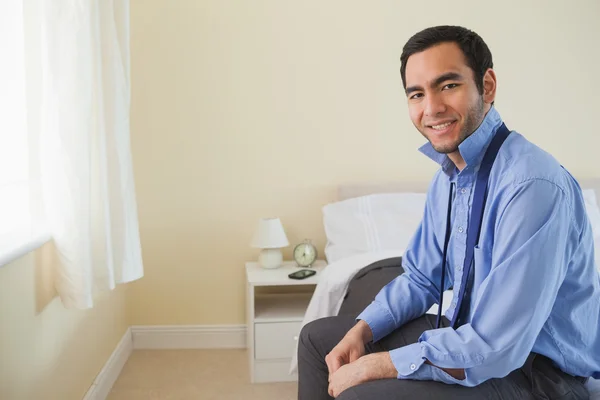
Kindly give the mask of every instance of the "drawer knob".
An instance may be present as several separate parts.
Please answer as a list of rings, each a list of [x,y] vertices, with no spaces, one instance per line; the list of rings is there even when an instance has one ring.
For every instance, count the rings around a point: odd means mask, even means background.
[[[298,341],[298,336],[294,336],[294,341]]]

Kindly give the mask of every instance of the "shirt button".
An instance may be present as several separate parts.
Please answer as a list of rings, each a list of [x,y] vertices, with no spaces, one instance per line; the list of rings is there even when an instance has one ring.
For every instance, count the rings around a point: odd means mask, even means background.
[[[410,367],[410,369],[414,371],[416,369],[416,365],[415,364],[411,364]]]
[[[456,269],[458,270],[456,271],[460,271],[458,272],[462,271],[462,267],[463,269],[462,265],[457,265]]]
[[[461,234],[463,231],[463,227],[459,227],[458,230]]]
[[[466,193],[466,189],[464,188],[462,188],[461,191],[462,194],[465,194]]]

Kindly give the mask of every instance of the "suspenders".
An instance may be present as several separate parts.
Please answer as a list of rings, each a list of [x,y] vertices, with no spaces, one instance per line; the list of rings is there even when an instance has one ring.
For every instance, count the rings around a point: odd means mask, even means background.
[[[474,248],[478,244],[485,205],[487,197],[487,188],[489,175],[499,150],[510,133],[504,122],[499,128],[487,149],[478,172],[467,234],[466,249],[461,282],[455,311],[450,326],[455,329],[465,323],[468,316],[472,291],[472,284],[474,271],[472,267],[473,261]],[[445,239],[443,251],[442,270],[438,313],[436,327],[440,327],[446,266],[447,250],[451,232],[451,213],[454,184],[452,183],[450,189],[447,214]]]

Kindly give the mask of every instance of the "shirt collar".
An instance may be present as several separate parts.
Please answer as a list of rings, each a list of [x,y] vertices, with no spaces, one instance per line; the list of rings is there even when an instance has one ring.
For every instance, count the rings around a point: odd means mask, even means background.
[[[501,117],[494,106],[492,106],[485,117],[483,121],[477,129],[459,145],[459,151],[465,162],[468,167],[474,166],[479,164],[483,158],[485,150],[491,141],[502,121]],[[437,163],[441,165],[442,169],[447,175],[451,175],[455,167],[453,163],[446,154],[437,152],[428,141],[426,144],[419,148],[419,151]]]

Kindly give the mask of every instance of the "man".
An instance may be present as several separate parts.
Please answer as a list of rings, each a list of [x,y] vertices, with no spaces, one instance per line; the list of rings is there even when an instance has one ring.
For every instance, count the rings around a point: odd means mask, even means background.
[[[506,129],[494,104],[497,83],[490,51],[479,35],[462,27],[442,26],[420,31],[405,44],[401,58],[401,73],[411,120],[428,142],[420,151],[441,165],[429,188],[423,219],[401,261],[405,272],[382,289],[371,304],[356,319],[338,316],[307,323],[301,334],[299,349],[299,396],[300,400],[337,399],[581,399],[589,397],[584,385],[587,376],[600,377],[600,277],[595,267],[592,234],[580,188],[574,178],[552,157],[516,132]],[[435,317],[424,314],[450,286],[455,296],[438,329]],[[479,228],[476,245],[470,248],[474,263],[464,262],[469,253],[467,244]],[[486,197],[476,191],[478,177],[487,184]],[[485,199],[482,217],[478,220],[473,207]],[[490,178],[481,178],[487,169]]]

